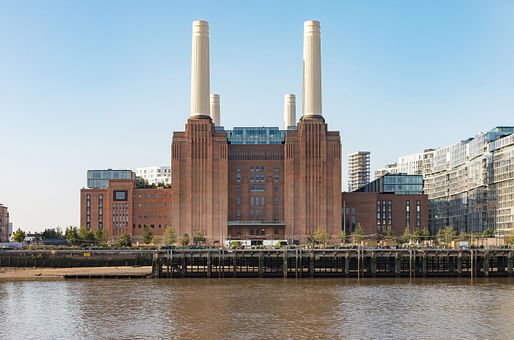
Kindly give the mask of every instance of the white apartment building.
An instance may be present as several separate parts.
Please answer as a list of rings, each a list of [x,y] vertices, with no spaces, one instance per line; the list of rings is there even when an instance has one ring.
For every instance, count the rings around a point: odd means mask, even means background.
[[[357,190],[370,182],[370,152],[366,151],[359,151],[348,155],[348,188],[349,192]]]
[[[479,133],[475,137],[435,149],[428,149],[422,153],[401,157],[398,161],[398,172],[410,174],[422,174],[424,181],[424,193],[428,195],[429,203],[429,227],[432,233],[446,226],[451,226],[459,232],[483,232],[487,227],[502,233],[514,229],[514,127],[497,127],[486,133]]]
[[[150,185],[154,184],[157,185],[160,183],[167,185],[171,185],[171,166],[152,166],[148,167],[142,167],[136,169],[136,176],[140,178]]]

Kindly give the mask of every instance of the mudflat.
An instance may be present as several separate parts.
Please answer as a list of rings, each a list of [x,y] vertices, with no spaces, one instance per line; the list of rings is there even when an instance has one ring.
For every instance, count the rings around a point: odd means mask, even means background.
[[[95,276],[100,275],[140,275],[149,274],[153,271],[151,266],[120,266],[118,267],[82,267],[60,268],[47,268],[21,267],[0,267],[0,280],[55,280],[64,279],[64,275],[90,275]]]

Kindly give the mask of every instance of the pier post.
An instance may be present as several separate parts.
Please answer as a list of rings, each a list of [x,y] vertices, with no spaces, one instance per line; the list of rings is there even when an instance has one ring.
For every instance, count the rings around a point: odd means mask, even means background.
[[[314,260],[315,262],[314,253],[312,249],[310,255],[309,268],[309,272],[311,277],[314,277]]]
[[[283,267],[282,265],[283,273],[283,277],[286,278],[287,278],[288,274],[288,265],[287,252],[287,248],[284,248],[283,255]]]
[[[507,268],[508,276],[513,276],[513,263],[514,265],[513,256],[514,250],[510,250],[509,253],[507,260]]]
[[[489,277],[489,257],[490,255],[488,250],[487,249],[484,255],[483,265],[484,273],[485,277]]]
[[[350,272],[350,254],[347,250],[345,256],[345,276],[348,276]]]
[[[395,255],[395,276],[400,276],[401,272],[401,261],[398,251]]]
[[[211,255],[209,250],[207,253],[207,278],[210,278],[211,276]]]
[[[259,270],[258,268],[259,273],[259,277],[262,278],[264,273],[264,255],[262,251],[260,251],[258,257],[259,261]]]
[[[427,257],[426,250],[424,254],[423,253],[422,262],[422,271],[423,277],[426,277],[427,273]]]
[[[298,250],[296,247],[295,252],[295,278],[298,278],[298,269],[299,265],[297,264],[299,264],[298,259]]]
[[[376,260],[376,256],[375,252],[372,252],[371,257],[370,266],[370,270],[372,277],[376,277],[376,266],[377,268]]]
[[[457,262],[457,270],[458,276],[462,276],[462,253],[460,250],[458,255]]]
[[[236,278],[237,276],[237,253],[235,252],[233,252],[233,277]]]

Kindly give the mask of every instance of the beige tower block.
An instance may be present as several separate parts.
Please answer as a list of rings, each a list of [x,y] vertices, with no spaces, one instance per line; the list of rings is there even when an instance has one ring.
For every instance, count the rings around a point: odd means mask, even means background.
[[[209,27],[207,21],[193,21],[192,50],[191,79],[191,107],[190,116],[210,116],[209,100],[210,90],[209,48]]]
[[[284,97],[284,129],[286,130],[291,126],[296,126],[296,99],[294,94],[286,94]]]
[[[220,98],[219,94],[211,94],[210,97],[210,115],[216,127],[217,126],[221,126],[220,119]]]
[[[321,75],[321,53],[320,30],[320,23],[317,21],[305,21],[304,26],[303,64],[303,85],[302,104],[303,116],[321,115],[322,113]]]

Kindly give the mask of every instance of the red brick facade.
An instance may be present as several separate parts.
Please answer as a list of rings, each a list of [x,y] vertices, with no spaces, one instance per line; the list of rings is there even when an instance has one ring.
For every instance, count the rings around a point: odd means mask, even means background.
[[[343,220],[343,226],[347,234],[351,233],[359,222],[368,237],[381,239],[386,233],[388,227],[390,227],[396,236],[401,236],[408,224],[412,233],[417,229],[428,229],[428,196],[423,194],[415,195],[391,194],[383,194],[371,192],[344,192],[342,194]],[[378,207],[380,203],[380,212]]]
[[[334,236],[338,235],[341,229],[341,144],[338,132],[328,132],[324,119],[318,116],[301,120],[296,131],[287,131],[284,144],[228,144],[226,131],[216,131],[209,117],[189,118],[185,132],[174,132],[172,147],[172,224],[180,237],[185,233],[191,235],[200,230],[212,242],[230,239],[294,239],[303,242],[318,228]]]
[[[111,241],[116,242],[121,234],[126,233],[130,234],[134,243],[142,241],[144,226],[148,225],[153,235],[162,236],[167,228],[171,223],[170,209],[171,203],[171,189],[160,188],[150,189],[143,189],[135,188],[135,179],[130,180],[110,180],[107,189],[81,189],[81,228],[87,228],[94,231],[100,228],[106,231]]]

